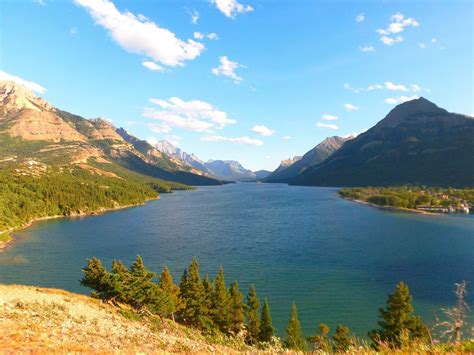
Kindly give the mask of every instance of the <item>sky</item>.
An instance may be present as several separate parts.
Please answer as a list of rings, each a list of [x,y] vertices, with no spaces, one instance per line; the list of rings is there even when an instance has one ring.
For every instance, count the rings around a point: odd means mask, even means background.
[[[474,70],[473,65],[474,31],[474,2],[470,0],[379,1],[305,0],[32,0],[1,0],[0,5],[0,78],[21,82],[56,107],[89,118],[104,117],[142,139],[152,142],[166,139],[204,160],[213,159],[238,160],[247,168],[274,170],[283,159],[303,154],[328,136],[357,134],[373,126],[399,103],[421,96],[452,112],[474,115]]]

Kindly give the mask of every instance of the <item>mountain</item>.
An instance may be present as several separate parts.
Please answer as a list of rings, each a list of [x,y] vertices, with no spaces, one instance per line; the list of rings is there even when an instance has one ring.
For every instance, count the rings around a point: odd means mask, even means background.
[[[346,141],[353,137],[346,138],[335,136],[324,139],[321,143],[320,143],[301,157],[290,164],[285,165],[282,163],[278,169],[277,169],[265,179],[265,182],[288,182],[300,174],[306,169],[314,165],[319,164],[325,160],[341,147]]]
[[[227,181],[238,181],[253,180],[256,178],[256,174],[250,170],[244,168],[239,162],[231,160],[210,160],[204,163],[204,165],[213,175],[219,179]]]
[[[0,81],[0,162],[5,161],[19,164],[26,161],[31,160],[55,166],[67,164],[73,164],[89,171],[98,169],[99,164],[103,170],[111,170],[123,169],[151,177],[193,185],[214,185],[221,183],[215,179],[194,173],[194,169],[186,164],[179,163],[159,151],[146,142],[137,138],[120,128],[118,129],[105,119],[87,119],[53,107],[44,100],[35,96],[31,91],[20,85],[10,81]]]
[[[197,173],[197,174],[209,176],[211,173],[205,166],[203,161],[193,154],[187,153],[174,145],[170,142],[166,140],[162,140],[155,144],[154,147],[165,154],[176,159],[176,160],[194,168],[193,172]]]
[[[474,186],[474,119],[468,116],[449,112],[422,97],[421,98],[398,105],[382,120],[366,132],[347,142],[337,151],[325,161],[308,169],[292,180],[290,184],[322,186],[378,186],[411,184],[437,186]]]
[[[267,170],[257,170],[259,171],[254,171],[255,177],[255,179],[260,180],[264,179],[269,176],[272,172]]]

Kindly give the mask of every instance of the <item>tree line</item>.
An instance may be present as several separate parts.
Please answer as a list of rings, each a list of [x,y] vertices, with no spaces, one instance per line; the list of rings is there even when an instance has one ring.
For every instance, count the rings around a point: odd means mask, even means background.
[[[265,297],[263,304],[257,295],[255,284],[250,285],[245,301],[236,280],[227,287],[223,267],[220,268],[214,280],[210,279],[208,274],[201,278],[197,258],[185,269],[179,284],[175,283],[168,268],[165,267],[159,276],[145,266],[142,257],[138,256],[128,268],[120,261],[113,261],[110,272],[105,268],[100,260],[96,258],[89,259],[87,264],[83,269],[84,276],[80,282],[84,286],[92,289],[92,296],[116,305],[126,304],[141,315],[165,317],[196,328],[206,333],[219,332],[229,336],[242,336],[249,345],[265,346],[265,344],[280,342],[276,337],[271,315],[269,301]],[[401,349],[414,342],[425,343],[430,341],[430,330],[420,317],[413,315],[412,297],[406,284],[400,282],[392,293],[388,295],[385,308],[379,309],[379,327],[367,333],[373,348]],[[286,328],[286,334],[283,344],[286,348],[300,351],[313,350],[344,352],[360,344],[360,340],[353,335],[347,326],[338,324],[333,335],[329,337],[330,329],[325,323],[320,323],[315,334],[309,337],[304,336],[298,316],[297,306],[293,302],[290,316]],[[440,324],[450,329],[457,341],[461,341],[461,332],[464,316],[461,308],[457,307],[449,310],[448,314],[455,314],[451,322]],[[465,283],[463,283],[461,299],[458,304],[464,305]]]

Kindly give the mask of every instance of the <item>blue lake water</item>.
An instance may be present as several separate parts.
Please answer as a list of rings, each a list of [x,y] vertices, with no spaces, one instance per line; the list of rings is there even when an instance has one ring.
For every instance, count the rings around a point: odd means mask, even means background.
[[[214,276],[220,265],[224,266],[227,282],[237,279],[245,295],[250,283],[256,283],[258,296],[269,298],[273,319],[279,334],[283,333],[292,302],[296,301],[305,332],[313,334],[319,322],[328,323],[333,329],[338,322],[347,325],[360,336],[376,325],[378,307],[383,306],[387,295],[400,280],[409,285],[415,300],[415,310],[427,321],[432,321],[441,308],[454,303],[453,284],[466,279],[472,288],[474,278],[474,216],[451,215],[447,216],[431,216],[388,212],[339,198],[335,188],[296,187],[279,184],[240,183],[217,187],[202,187],[194,191],[165,194],[160,199],[142,206],[85,218],[44,221],[15,234],[15,243],[0,255],[0,282],[55,287],[85,293],[89,291],[80,286],[81,270],[89,257],[96,256],[109,266],[114,257],[129,263],[139,253],[152,271],[159,272],[167,264],[177,282],[194,256],[198,257],[202,272]]]

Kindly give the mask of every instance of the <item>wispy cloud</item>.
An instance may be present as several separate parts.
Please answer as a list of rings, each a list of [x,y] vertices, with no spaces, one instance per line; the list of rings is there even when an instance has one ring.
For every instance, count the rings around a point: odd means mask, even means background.
[[[359,107],[349,103],[345,103],[347,104],[344,104],[344,109],[345,107],[346,111],[350,112],[354,111],[359,110]]]
[[[127,51],[133,53],[144,54],[155,61],[167,66],[173,67],[183,65],[185,61],[194,59],[200,55],[205,48],[203,44],[190,39],[184,41],[176,37],[174,33],[167,29],[161,27],[141,14],[136,15],[130,12],[120,12],[111,0],[73,0],[76,4],[85,8],[96,22],[98,24],[107,30],[114,41]]]
[[[192,11],[188,11],[189,16],[190,14],[190,19],[192,24],[197,24],[200,17],[200,16],[198,12],[199,11],[193,10]]]
[[[163,71],[164,69],[163,67],[152,61],[145,61],[141,63],[143,64],[142,65],[148,69],[152,71]]]
[[[233,79],[234,83],[238,84],[244,79],[238,75],[237,76],[236,70],[239,68],[245,68],[245,66],[238,63],[238,62],[230,60],[227,56],[222,56],[219,58],[220,64],[218,67],[214,68],[213,67],[211,71],[214,75],[218,76],[222,75],[230,78]]]
[[[36,93],[43,94],[47,91],[45,88],[39,84],[31,81],[28,81],[20,77],[12,75],[4,71],[0,71],[0,80],[5,80],[12,81],[25,87]]]
[[[383,101],[386,102],[384,103],[393,105],[394,104],[398,104],[413,100],[419,98],[419,96],[401,96],[397,98],[388,98]]]
[[[166,123],[149,123],[148,126],[150,129],[151,130],[156,133],[168,133],[171,131],[171,127]]]
[[[157,99],[150,99],[151,102],[159,106],[161,109],[151,108],[145,108],[143,115],[146,117],[156,119],[161,121],[169,127],[174,127],[181,128],[193,131],[202,132],[212,129],[221,129],[230,124],[235,124],[237,121],[228,117],[224,111],[219,110],[212,105],[206,102],[197,100],[185,101],[177,97],[173,97],[167,100]]]
[[[395,84],[389,81],[386,81],[384,84],[387,90],[394,91],[400,91],[407,92],[408,90],[405,85],[399,84]]]
[[[285,140],[289,140],[293,137],[287,135],[285,136],[283,136],[282,139]]]
[[[208,135],[200,138],[202,141],[217,142],[228,142],[240,144],[245,145],[262,146],[264,142],[258,139],[254,139],[246,136],[242,137],[227,137],[219,135]]]
[[[325,114],[321,116],[321,119],[329,121],[337,120],[338,118],[339,117],[329,114]]]
[[[365,16],[364,13],[360,13],[360,14],[356,16],[355,21],[358,23],[360,23],[364,21],[365,20]]]
[[[254,10],[252,6],[248,5],[244,5],[240,4],[237,0],[211,0],[211,4],[212,3],[216,6],[218,10],[222,12],[226,17],[233,18],[238,14],[241,13],[251,12]]]
[[[359,47],[359,50],[362,52],[374,52],[375,50],[375,48],[371,45],[365,45],[367,46],[363,46]]]
[[[344,86],[345,89],[353,92],[357,94],[361,93],[362,92],[368,92],[376,90],[383,89],[383,86],[379,84],[375,83],[376,84],[371,84],[364,88],[365,87],[356,88],[352,87],[349,83],[345,83]]]
[[[255,125],[251,130],[256,133],[262,136],[271,136],[276,132],[263,125]]]
[[[391,16],[391,22],[386,29],[379,29],[375,31],[381,36],[380,39],[383,43],[390,46],[394,44],[402,42],[404,39],[401,35],[393,36],[393,35],[401,33],[405,30],[406,27],[417,27],[421,24],[413,18],[407,18],[399,12]]]
[[[323,128],[327,128],[336,130],[340,128],[337,125],[333,124],[328,124],[320,122],[318,122],[317,121],[316,126]]]
[[[193,36],[194,36],[195,39],[201,40],[207,38],[211,40],[217,40],[218,38],[218,37],[217,33],[209,33],[207,34],[199,32],[194,32]]]

